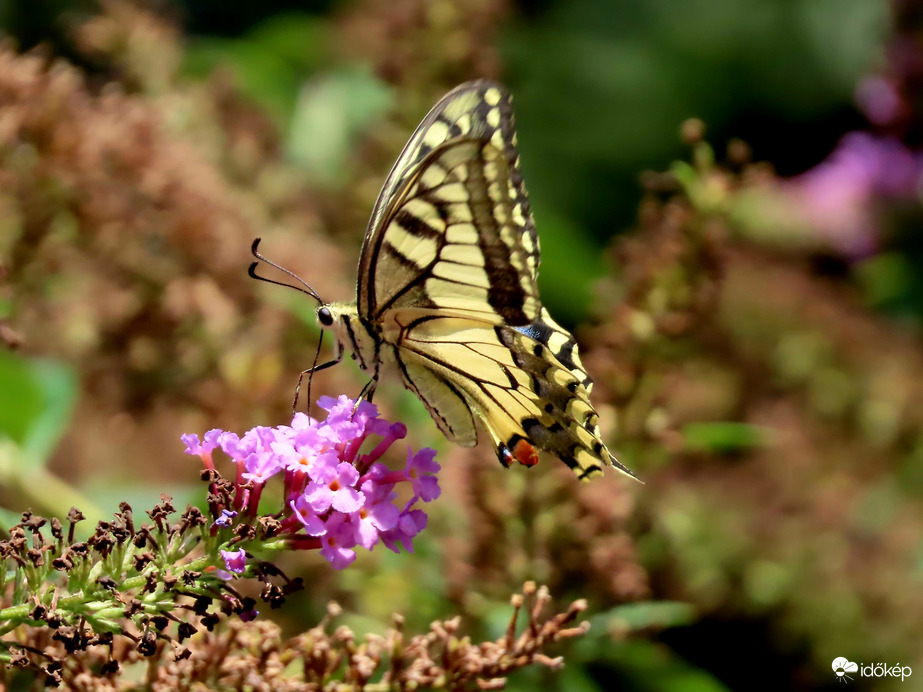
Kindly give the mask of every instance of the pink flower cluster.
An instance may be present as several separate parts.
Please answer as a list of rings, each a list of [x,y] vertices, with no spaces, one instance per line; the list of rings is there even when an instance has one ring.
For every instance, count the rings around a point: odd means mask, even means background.
[[[787,187],[792,199],[812,229],[833,248],[852,258],[860,259],[871,254],[877,249],[882,233],[882,203],[900,201],[912,202],[918,198],[923,180],[923,154],[908,147],[897,139],[857,131],[845,134],[828,158],[813,168],[790,181]]]
[[[236,492],[233,511],[225,509],[215,525],[230,526],[240,513],[243,519],[256,517],[263,488],[270,477],[281,476],[284,480],[284,506],[276,516],[294,548],[317,548],[336,569],[343,569],[356,559],[356,545],[370,550],[379,542],[398,553],[398,543],[412,553],[412,540],[427,524],[427,514],[413,506],[420,500],[427,503],[441,494],[435,474],[441,467],[434,461],[435,451],[426,447],[415,454],[409,448],[406,466],[396,472],[377,461],[394,442],[406,436],[406,426],[379,418],[377,407],[365,400],[358,403],[344,396],[319,398],[318,405],[329,413],[323,422],[297,412],[290,426],[255,427],[240,437],[234,433],[218,430],[207,431],[202,442],[195,434],[181,436],[187,453],[201,457],[206,467],[214,470],[212,451],[219,447],[236,465]],[[222,551],[228,572],[242,573],[246,567],[242,551]],[[409,484],[410,499],[401,507],[394,503],[398,495],[395,489],[401,483]],[[382,438],[371,450],[360,454],[360,450],[371,435]]]

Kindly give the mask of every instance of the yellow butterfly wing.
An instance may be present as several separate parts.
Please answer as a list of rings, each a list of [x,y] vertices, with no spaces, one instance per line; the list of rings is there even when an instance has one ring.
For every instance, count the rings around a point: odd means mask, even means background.
[[[614,459],[599,436],[598,415],[589,400],[590,379],[580,362],[575,340],[543,310],[537,288],[539,244],[521,177],[509,96],[499,85],[481,80],[460,86],[439,102],[414,133],[389,175],[372,216],[360,258],[356,315],[374,342],[374,359],[396,364],[406,386],[419,396],[446,437],[466,447],[477,443],[475,419],[486,429],[502,462],[536,463],[536,448],[558,456],[583,480],[601,473],[603,465],[613,465],[631,476],[631,472]]]

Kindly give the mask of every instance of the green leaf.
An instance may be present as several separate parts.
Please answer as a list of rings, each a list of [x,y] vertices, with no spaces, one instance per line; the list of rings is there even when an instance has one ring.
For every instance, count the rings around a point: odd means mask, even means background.
[[[728,692],[728,688],[708,672],[695,667],[677,656],[667,647],[650,642],[636,641],[610,642],[605,661],[606,667],[612,671],[608,678],[614,675],[620,682],[618,689],[629,689],[635,692],[674,692],[678,690],[685,692]],[[604,661],[598,660],[593,662],[599,664]]]
[[[695,621],[696,613],[692,605],[686,603],[671,601],[651,601],[649,602],[632,603],[618,606],[605,613],[595,617],[594,619],[604,619],[610,628],[625,629],[632,631],[650,628],[667,628],[676,626],[687,625]]]
[[[909,258],[897,253],[880,253],[858,264],[854,271],[867,300],[872,306],[881,306],[898,300],[907,294],[913,282],[915,269]]]
[[[356,139],[373,123],[378,122],[393,104],[393,94],[385,84],[366,69],[347,69],[329,73],[305,83],[300,90],[292,118],[286,152],[293,160],[306,168],[319,183],[336,184],[346,181],[348,171],[346,163]]]
[[[540,291],[544,304],[557,321],[569,326],[585,321],[591,309],[594,298],[593,290],[595,282],[605,275],[606,269],[601,248],[569,220],[556,214],[550,208],[533,206],[536,223],[539,230],[542,256],[539,275]]]
[[[4,534],[8,534],[10,527],[20,522],[23,516],[20,513],[11,511],[4,508],[0,507],[0,529]]]
[[[37,466],[42,467],[63,433],[70,418],[77,390],[76,378],[71,370],[64,365],[44,360],[29,360],[6,353],[0,353],[0,435],[7,437],[23,450],[22,458]]]
[[[239,38],[202,37],[191,39],[185,53],[184,71],[187,75],[202,79],[219,69],[229,69],[236,87],[267,109],[280,129],[284,131],[294,108],[299,85],[319,69],[325,56],[329,54],[327,37],[330,33],[329,25],[325,20],[303,13],[278,14],[261,23]]]
[[[761,427],[739,422],[704,422],[702,423],[691,423],[684,426],[681,430],[686,450],[703,451],[717,453],[725,453],[765,446],[769,443],[769,431]]]

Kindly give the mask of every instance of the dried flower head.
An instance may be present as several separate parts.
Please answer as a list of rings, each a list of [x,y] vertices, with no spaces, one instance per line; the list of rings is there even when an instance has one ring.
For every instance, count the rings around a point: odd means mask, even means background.
[[[290,639],[284,639],[278,625],[268,621],[227,620],[189,639],[195,628],[186,629],[184,641],[163,646],[157,624],[147,630],[146,639],[154,644],[147,655],[121,638],[97,636],[84,647],[68,654],[66,637],[51,634],[48,628],[23,627],[21,642],[9,663],[30,670],[36,681],[65,688],[101,692],[142,689],[164,692],[177,689],[331,691],[370,689],[449,689],[454,690],[501,689],[509,674],[533,664],[559,670],[564,660],[544,653],[553,644],[586,634],[590,623],[577,621],[587,604],[578,600],[562,611],[549,614],[551,600],[547,589],[530,582],[510,598],[514,610],[503,636],[493,641],[475,642],[463,634],[462,617],[433,621],[425,634],[406,635],[403,616],[395,614],[393,626],[381,634],[357,635],[344,624],[333,629],[330,623],[342,613],[337,603],[329,603],[326,615],[318,625]]]

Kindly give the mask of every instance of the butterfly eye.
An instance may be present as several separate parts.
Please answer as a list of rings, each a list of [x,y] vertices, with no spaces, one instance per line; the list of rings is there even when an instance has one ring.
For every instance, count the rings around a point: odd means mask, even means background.
[[[317,311],[316,315],[318,320],[321,325],[325,327],[329,327],[333,325],[334,320],[333,316],[329,309],[325,306],[321,306]]]

